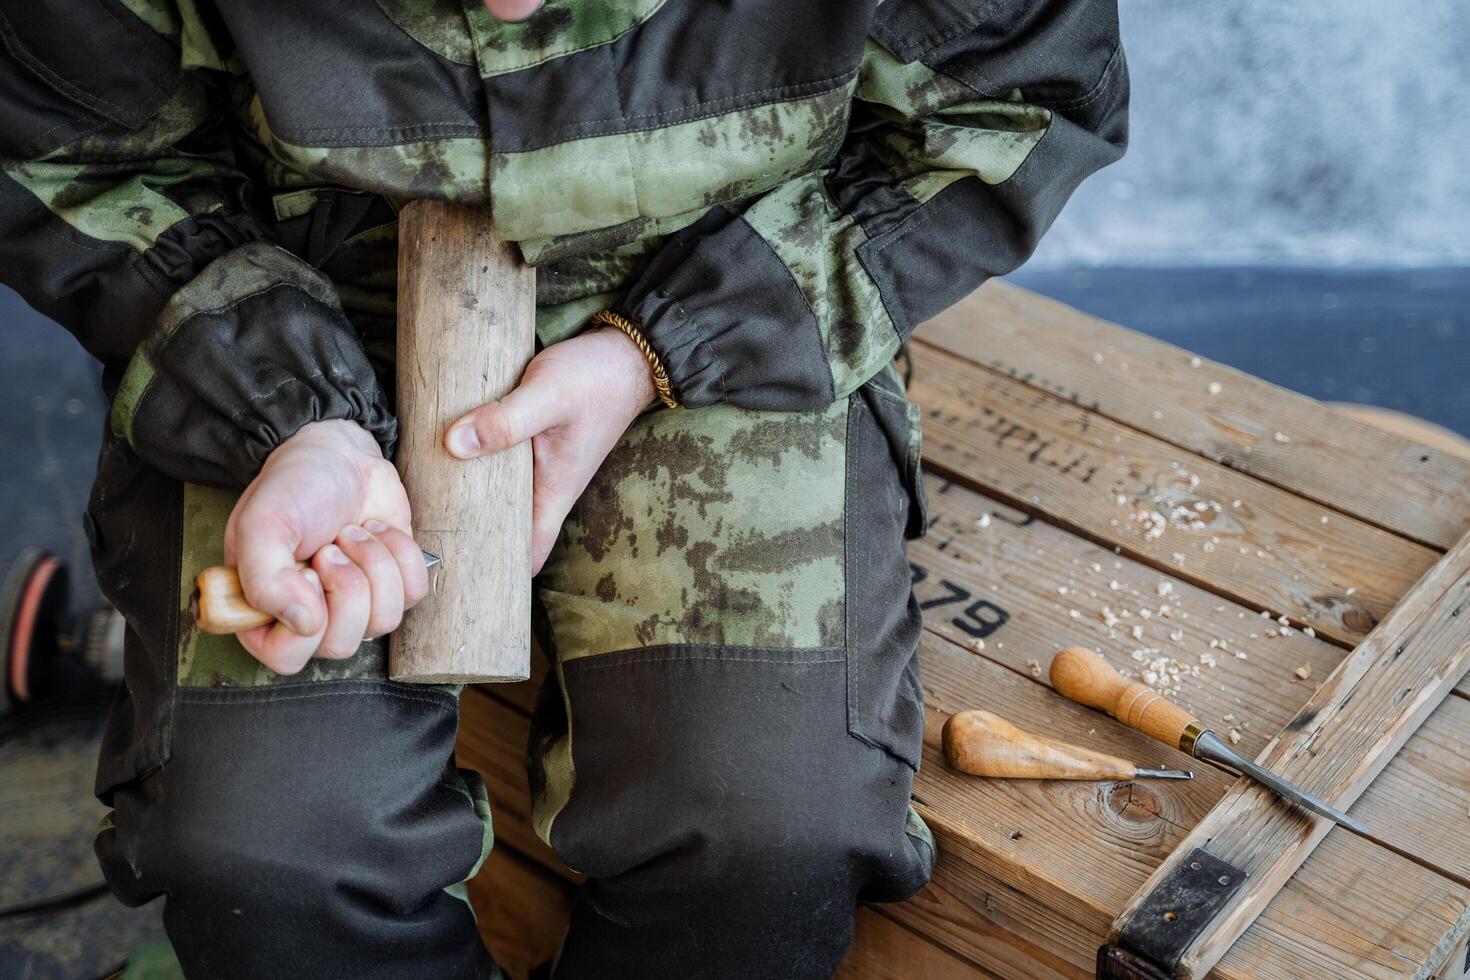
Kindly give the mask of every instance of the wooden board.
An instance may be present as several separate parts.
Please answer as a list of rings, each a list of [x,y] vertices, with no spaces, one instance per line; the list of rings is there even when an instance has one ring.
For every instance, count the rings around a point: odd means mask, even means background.
[[[1346,809],[1359,796],[1470,668],[1470,540],[1468,536],[1442,558],[1331,676],[1258,758],[1262,765],[1333,804]],[[1132,921],[1153,890],[1198,846],[1249,874],[1247,884],[1229,900],[1207,930],[1188,947],[1175,972],[1181,978],[1201,977],[1212,968],[1334,826],[1287,804],[1251,780],[1241,779],[1128,903],[1114,924],[1114,935]]]
[[[1002,493],[1012,503],[1068,526],[1072,531],[1123,550],[1212,591],[1302,624],[1349,646],[1363,637],[1436,558],[1437,552],[1206,459],[1184,453],[1163,442],[1047,393],[937,349],[915,344],[912,396],[924,409],[925,463],[957,482]],[[1167,525],[1156,538],[1141,515],[1158,514]],[[1194,515],[1187,525],[1178,510]]]
[[[1286,489],[1294,494],[1443,549],[1455,543],[1470,527],[1470,459],[1436,446],[1418,443],[1356,419],[1344,419],[1333,409],[1262,380],[1005,283],[993,282],[919,328],[918,337],[1169,443]],[[1356,462],[1370,467],[1371,479],[1342,479],[1343,470]]]

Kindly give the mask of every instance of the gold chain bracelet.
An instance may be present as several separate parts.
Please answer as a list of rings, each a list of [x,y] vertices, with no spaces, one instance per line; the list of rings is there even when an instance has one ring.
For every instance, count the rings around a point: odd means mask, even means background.
[[[641,351],[651,366],[653,383],[659,400],[669,408],[679,407],[679,402],[673,392],[672,385],[659,356],[637,326],[625,317],[609,310],[603,310],[593,315],[590,321],[591,326],[611,326],[625,334]]]

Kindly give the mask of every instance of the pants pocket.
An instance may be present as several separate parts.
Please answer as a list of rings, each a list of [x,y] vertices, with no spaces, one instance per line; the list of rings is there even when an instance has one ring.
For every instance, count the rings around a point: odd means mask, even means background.
[[[914,424],[917,420],[897,388],[897,380],[886,373],[862,388],[851,399],[847,439],[846,568],[846,639],[848,670],[848,717],[850,734],[917,768],[921,755],[924,719],[921,676],[916,653],[923,620],[912,590],[906,554],[906,538],[922,533],[925,517]]]

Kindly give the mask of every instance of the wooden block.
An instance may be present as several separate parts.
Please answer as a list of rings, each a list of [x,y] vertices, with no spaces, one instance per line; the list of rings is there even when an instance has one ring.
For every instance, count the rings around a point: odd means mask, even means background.
[[[390,674],[394,679],[427,683],[517,681],[528,677],[530,656],[532,461],[530,441],[470,462],[453,458],[443,444],[449,423],[482,404],[502,397],[516,386],[535,349],[535,273],[520,260],[518,248],[494,237],[488,210],[434,200],[416,200],[404,206],[399,215],[399,267],[397,298],[397,407],[400,437],[397,457],[420,545],[443,559],[430,572],[429,594],[390,636]]]
[[[936,318],[918,327],[915,336],[1107,417],[1349,515],[1445,550],[1470,528],[1470,461],[1445,449],[1419,443],[1355,419],[1345,419],[1333,409],[1269,383],[1002,282],[991,282]],[[1368,467],[1367,479],[1343,479],[1344,467]]]

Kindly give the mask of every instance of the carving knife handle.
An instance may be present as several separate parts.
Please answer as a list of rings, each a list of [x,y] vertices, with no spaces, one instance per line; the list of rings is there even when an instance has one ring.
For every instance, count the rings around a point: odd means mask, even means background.
[[[986,777],[1014,778],[1109,780],[1131,780],[1137,776],[1136,766],[1126,760],[1024,731],[1001,717],[982,710],[966,710],[953,715],[944,724],[942,739],[946,758],[951,766],[963,772]]]
[[[234,566],[221,565],[204,569],[197,575],[190,605],[198,630],[207,633],[221,635],[236,634],[256,627],[273,623],[276,618],[251,606],[245,598],[237,570]],[[307,562],[297,562],[298,569],[307,568]]]
[[[236,566],[220,565],[204,569],[197,575],[190,603],[191,613],[199,630],[209,634],[230,635],[275,622],[274,616],[256,609],[245,599]],[[440,562],[439,556],[427,551],[422,551],[426,566],[431,568]],[[306,561],[296,561],[296,567],[302,571],[309,566]]]
[[[1063,649],[1054,656],[1050,669],[1051,683],[1057,691],[1075,702],[1104,711],[1125,725],[1166,744],[1192,754],[1196,737],[1205,729],[1192,715],[1141,683],[1128,681],[1102,657],[1090,649],[1075,646]]]

